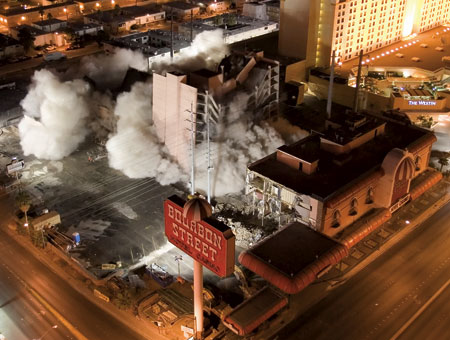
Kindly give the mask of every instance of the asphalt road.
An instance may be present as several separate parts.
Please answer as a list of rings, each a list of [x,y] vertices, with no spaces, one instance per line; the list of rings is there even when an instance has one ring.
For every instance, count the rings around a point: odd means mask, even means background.
[[[411,317],[450,279],[450,202],[410,234],[341,286],[332,291],[329,295],[280,332],[277,338],[286,340],[301,339],[378,339],[376,340],[389,339],[408,322]],[[423,312],[402,335],[402,339],[450,339],[448,289]],[[426,336],[416,336],[415,330]],[[446,309],[440,307],[446,304]]]
[[[8,329],[0,330],[9,340],[31,339],[53,324],[66,324],[59,317],[56,322],[53,317],[48,319],[44,316],[51,314],[51,309],[55,310],[65,318],[69,324],[68,328],[73,327],[89,340],[107,340],[122,339],[139,340],[144,339],[127,326],[100,308],[71,287],[71,286],[33,256],[31,252],[9,236],[4,230],[6,218],[4,201],[2,199],[0,211],[3,217],[0,232],[0,302],[3,306],[0,310],[2,323],[4,318],[8,318],[11,322],[5,324]],[[63,327],[51,331],[44,339],[67,339],[68,331]],[[49,304],[37,303],[36,296],[30,297],[25,286],[33,290]],[[42,318],[37,315],[41,310],[46,311]],[[14,332],[12,337],[8,337],[10,332]]]
[[[2,256],[2,261],[0,261],[0,330],[7,339],[17,339],[17,340],[38,338],[48,332],[45,336],[46,339],[53,339],[57,340],[64,339],[73,339],[71,334],[52,314],[47,312],[43,306],[34,298],[18,278],[11,272],[11,268],[4,261],[5,257]],[[15,255],[8,252],[9,257]],[[0,244],[3,248],[4,239]],[[56,325],[56,329],[51,328]]]
[[[413,339],[450,339],[450,285],[447,285],[445,289],[438,296],[424,311],[421,315],[413,321],[399,336],[398,339],[404,340]]]

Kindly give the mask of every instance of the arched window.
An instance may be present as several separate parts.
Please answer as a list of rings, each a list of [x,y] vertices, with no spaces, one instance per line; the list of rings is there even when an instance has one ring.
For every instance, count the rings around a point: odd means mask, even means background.
[[[333,214],[333,219],[331,225],[332,228],[338,228],[340,225],[341,214],[340,214],[339,210],[335,210]]]
[[[415,161],[415,171],[420,171],[421,156],[420,158],[420,156],[416,156]]]
[[[357,215],[358,202],[356,198],[353,198],[351,201],[349,213],[350,216],[354,216]]]
[[[368,204],[372,204],[373,202],[373,200],[374,192],[372,187],[369,187],[368,191],[367,189],[366,199],[365,203]]]

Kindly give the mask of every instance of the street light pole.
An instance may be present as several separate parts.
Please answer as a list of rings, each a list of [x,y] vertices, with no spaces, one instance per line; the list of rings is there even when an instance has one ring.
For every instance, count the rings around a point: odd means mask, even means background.
[[[184,258],[180,255],[176,255],[175,258],[174,258],[177,263],[178,267],[178,278],[181,278],[180,269],[180,261],[184,260],[182,259]]]

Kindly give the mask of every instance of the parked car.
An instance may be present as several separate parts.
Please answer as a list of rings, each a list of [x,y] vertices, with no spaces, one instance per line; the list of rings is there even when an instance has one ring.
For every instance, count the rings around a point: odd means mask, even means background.
[[[53,45],[49,45],[51,46],[47,46],[45,49],[45,51],[48,51],[46,52],[51,51],[57,50],[55,49],[57,48]]]
[[[62,53],[57,51],[58,52],[47,53],[49,54],[44,55],[43,59],[47,62],[52,61],[54,61],[64,59],[67,57],[66,55]]]
[[[43,54],[41,53],[37,53],[38,54],[34,55],[34,58],[38,58],[43,56]]]
[[[74,45],[70,45],[67,49],[66,47],[66,51],[80,49],[83,47],[79,44],[72,44]]]
[[[29,56],[20,56],[18,57],[19,61],[25,61],[31,59],[31,57]]]
[[[14,58],[10,58],[6,61],[9,63],[10,63],[10,64],[19,62],[19,60],[20,59],[16,58],[12,57]]]

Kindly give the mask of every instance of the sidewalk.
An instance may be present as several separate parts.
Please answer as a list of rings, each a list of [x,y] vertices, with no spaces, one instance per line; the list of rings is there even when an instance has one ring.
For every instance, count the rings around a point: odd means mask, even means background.
[[[335,266],[325,275],[298,294],[289,296],[289,307],[282,311],[279,316],[272,323],[260,325],[258,332],[251,340],[273,339],[282,340],[277,337],[278,333],[314,305],[327,296],[329,291],[343,284],[403,238],[450,201],[450,182],[445,178],[416,200],[408,203],[393,214],[392,218],[350,250],[349,256]]]

